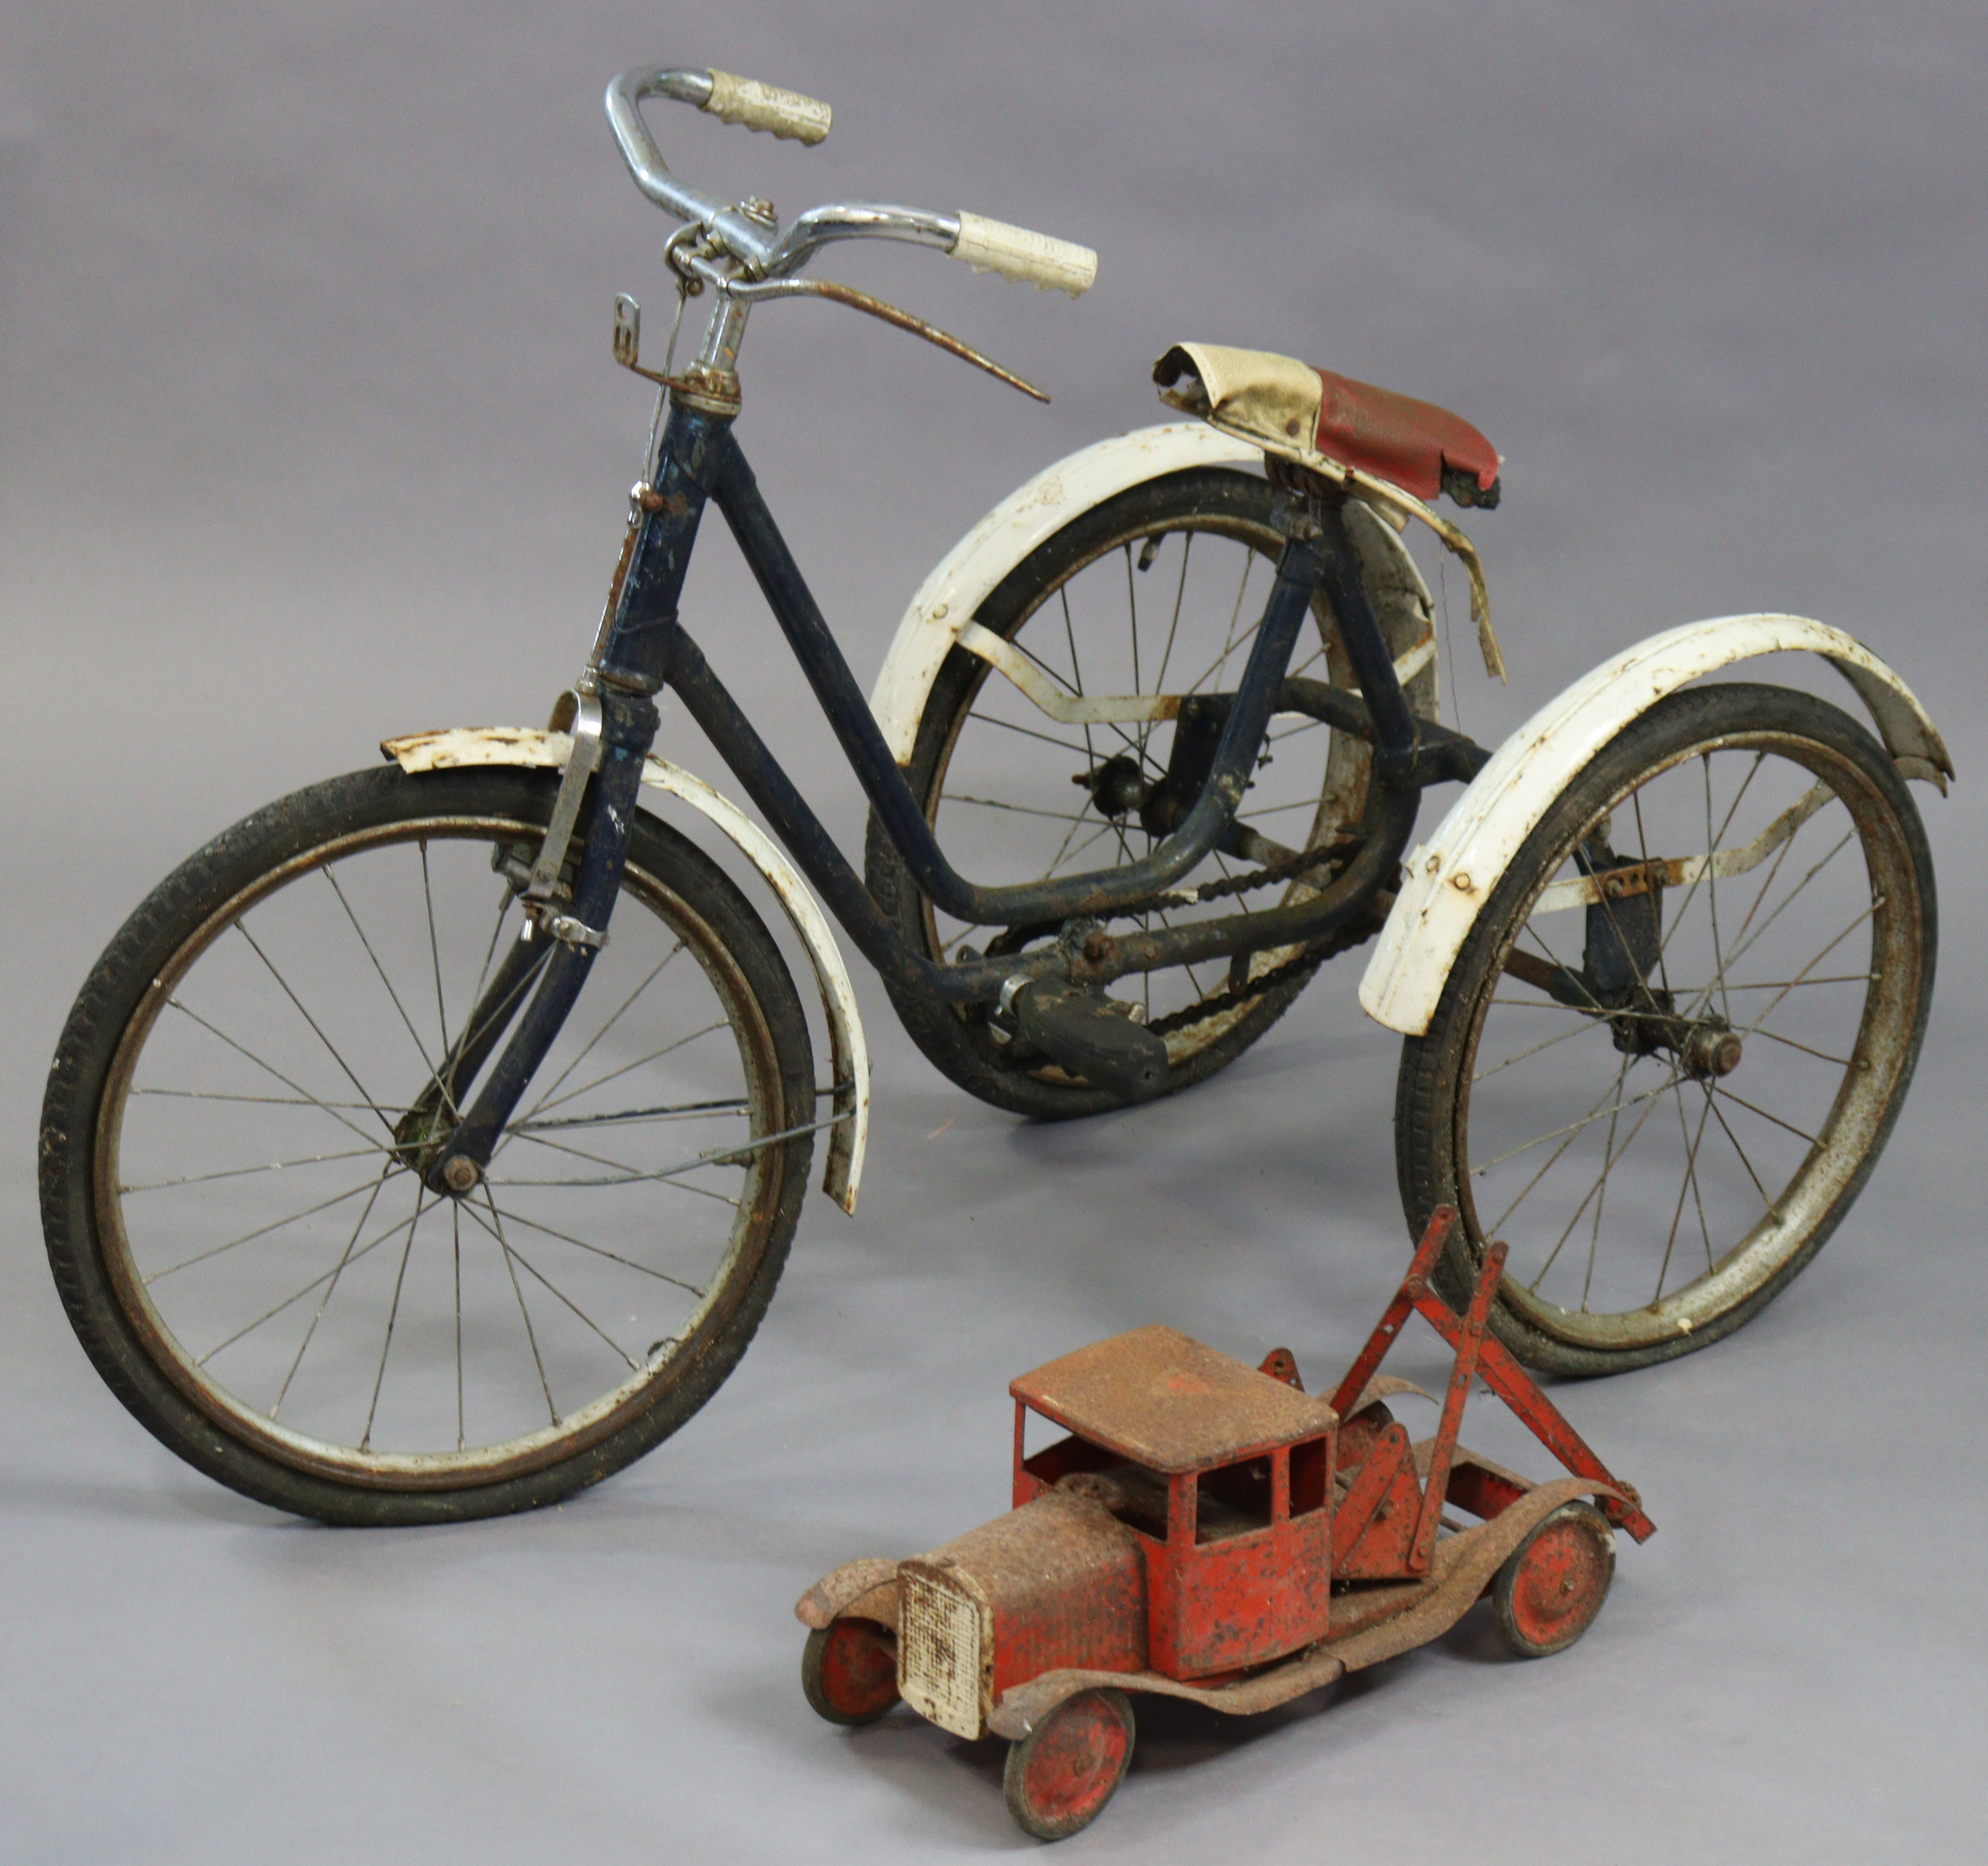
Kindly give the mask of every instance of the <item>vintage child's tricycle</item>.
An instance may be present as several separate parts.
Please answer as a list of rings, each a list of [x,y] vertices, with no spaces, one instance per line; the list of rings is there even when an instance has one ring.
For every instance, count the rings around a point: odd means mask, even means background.
[[[1557,1652],[1581,1636],[1600,1610],[1613,1577],[1615,1524],[1642,1541],[1654,1530],[1635,1491],[1609,1472],[1486,1327],[1505,1250],[1493,1245],[1461,1319],[1429,1280],[1457,1221],[1448,1207],[1433,1217],[1403,1283],[1329,1402],[1305,1397],[1289,1352],[1278,1348],[1255,1370],[1165,1327],[1149,1327],[1080,1350],[1017,1379],[1012,1512],[919,1557],[850,1562],[812,1587],[796,1608],[808,1633],[801,1676],[809,1704],[831,1722],[867,1723],[903,1701],[958,1736],[1009,1738],[1005,1799],[1022,1828],[1045,1840],[1073,1833],[1097,1817],[1117,1787],[1133,1750],[1132,1693],[1172,1695],[1234,1715],[1265,1710],[1440,1636],[1488,1591],[1505,1638],[1523,1656]],[[1427,1317],[1456,1352],[1436,1436],[1413,1445],[1384,1400],[1412,1387],[1376,1373],[1411,1310]],[[1480,1375],[1575,1475],[1537,1486],[1457,1444],[1470,1383]],[[1027,1456],[1024,1434],[1031,1412],[1070,1434]],[[1465,1527],[1444,1514],[1450,1505],[1482,1520]]]
[[[1411,1235],[1444,1203],[1461,1217],[1431,1276],[1461,1307],[1500,1234],[1520,1240],[1487,1310],[1491,1332],[1529,1366],[1610,1372],[1686,1352],[1738,1327],[1795,1276],[1850,1207],[1886,1140],[1911,1079],[1931,1001],[1937,919],[1931,857],[1907,779],[1943,784],[1949,758],[1927,714],[1889,667],[1839,629],[1784,614],[1695,622],[1614,652],[1492,752],[1436,718],[1443,612],[1403,538],[1418,526],[1462,564],[1487,668],[1500,666],[1475,550],[1430,501],[1496,505],[1502,462],[1481,432],[1445,411],[1268,352],[1192,342],[1167,350],[1155,374],[1180,420],[1084,448],[997,505],[926,579],[866,698],[761,496],[739,439],[741,343],[753,308],[806,297],[861,309],[1017,380],[905,312],[802,270],[859,238],[908,241],[1072,296],[1091,282],[1089,251],[967,213],[833,202],[782,224],[770,202],[710,196],[668,170],[641,112],[653,97],[811,143],[828,130],[826,106],[714,70],[642,68],[609,86],[611,124],[641,191],[681,223],[664,247],[680,296],[713,307],[695,362],[645,358],[634,302],[619,305],[614,354],[659,391],[620,561],[591,652],[544,729],[464,727],[390,739],[386,764],[311,786],[254,814],[193,856],[143,901],[89,974],[58,1047],[41,1134],[43,1220],[58,1284],[78,1335],[121,1400],[181,1456],[254,1497],[343,1523],[439,1521],[541,1506],[625,1466],[690,1417],[737,1363],[778,1282],[821,1138],[830,1195],[854,1209],[870,1108],[866,1043],[830,914],[880,974],[911,1038],[953,1082],[996,1106],[1049,1119],[1120,1108],[1207,1080],[1263,1037],[1329,957],[1373,940],[1361,1002],[1403,1041],[1394,1115],[1397,1174]],[[872,809],[860,875],[694,641],[679,611],[702,518],[715,507],[741,549]],[[1790,650],[1837,669],[1876,728],[1793,688],[1701,678]],[[717,748],[757,819],[655,750],[666,697]],[[776,903],[821,1000],[824,1070],[790,969],[739,880]],[[1465,789],[1418,841],[1425,791]],[[1191,1105],[1154,1110],[1158,1143]]]

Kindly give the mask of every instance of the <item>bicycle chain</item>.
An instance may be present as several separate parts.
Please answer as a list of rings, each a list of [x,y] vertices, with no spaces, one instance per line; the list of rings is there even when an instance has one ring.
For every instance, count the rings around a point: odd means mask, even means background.
[[[1198,1024],[1233,1008],[1239,1008],[1261,999],[1290,978],[1309,974],[1326,961],[1374,937],[1385,917],[1371,915],[1349,925],[1239,988],[1232,987],[1182,1010],[1154,1020],[1146,1027],[1159,1036]],[[1310,870],[1329,864],[1336,873],[1350,863],[1362,845],[1357,839],[1343,838],[1244,875],[1205,884],[1195,891],[1197,901],[1217,898],[1296,878]]]
[[[1145,1027],[1160,1036],[1198,1024],[1233,1008],[1242,1008],[1266,995],[1288,979],[1312,972],[1327,960],[1366,943],[1380,930],[1384,917],[1371,917],[1341,930],[1338,933],[1307,948],[1300,954],[1256,978],[1240,990],[1231,988],[1180,1011],[1152,1020]]]

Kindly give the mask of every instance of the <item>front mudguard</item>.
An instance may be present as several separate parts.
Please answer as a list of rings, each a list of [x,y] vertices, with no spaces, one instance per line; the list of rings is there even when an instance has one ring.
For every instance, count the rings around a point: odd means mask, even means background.
[[[696,811],[725,837],[772,888],[808,954],[818,986],[830,1037],[837,1119],[829,1127],[823,1187],[847,1212],[854,1212],[865,1150],[870,1106],[869,1064],[866,1042],[850,977],[828,920],[800,873],[772,839],[736,805],[693,774],[651,752],[646,760],[642,786],[668,794]],[[382,751],[410,775],[480,765],[563,769],[572,744],[568,734],[518,728],[462,728],[412,735],[383,742]]]

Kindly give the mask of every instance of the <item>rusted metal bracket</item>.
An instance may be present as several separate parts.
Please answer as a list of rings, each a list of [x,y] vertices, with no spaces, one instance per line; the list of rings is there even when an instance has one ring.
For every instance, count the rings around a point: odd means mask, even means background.
[[[556,702],[548,730],[571,734],[571,744],[544,839],[525,889],[527,901],[548,903],[555,898],[588,781],[601,763],[602,710],[598,697],[568,689]],[[591,944],[605,944],[604,935]]]
[[[1410,1573],[1421,1575],[1427,1571],[1444,1506],[1462,1414],[1486,1336],[1488,1313],[1506,1260],[1507,1247],[1500,1242],[1490,1248],[1465,1319],[1425,1486],[1423,1506],[1408,1563]]]
[[[1333,1396],[1331,1404],[1342,1418],[1348,1417],[1412,1311],[1419,1311],[1459,1357],[1439,1436],[1453,1447],[1456,1429],[1450,1404],[1460,1416],[1470,1381],[1463,1365],[1476,1316],[1471,1374],[1480,1377],[1570,1472],[1619,1492],[1624,1501],[1603,1497],[1599,1506],[1609,1520],[1640,1542],[1655,1532],[1634,1489],[1611,1473],[1496,1336],[1488,1332],[1489,1308],[1503,1265],[1503,1246],[1492,1245],[1466,1318],[1459,1318],[1428,1280],[1460,1220],[1454,1207],[1439,1206],[1432,1215],[1404,1280]],[[1434,1459],[1422,1529],[1431,1536],[1443,1501]],[[1440,1446],[1435,1455],[1446,1481],[1448,1459]],[[1423,1535],[1418,1533],[1417,1553],[1423,1551]]]

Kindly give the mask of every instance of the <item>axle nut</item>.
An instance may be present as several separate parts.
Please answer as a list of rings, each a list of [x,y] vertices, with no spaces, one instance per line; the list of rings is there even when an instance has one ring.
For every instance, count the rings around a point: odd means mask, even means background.
[[[476,1161],[466,1156],[458,1155],[450,1159],[443,1169],[444,1182],[451,1192],[459,1195],[466,1194],[475,1188],[480,1178],[480,1171]]]

